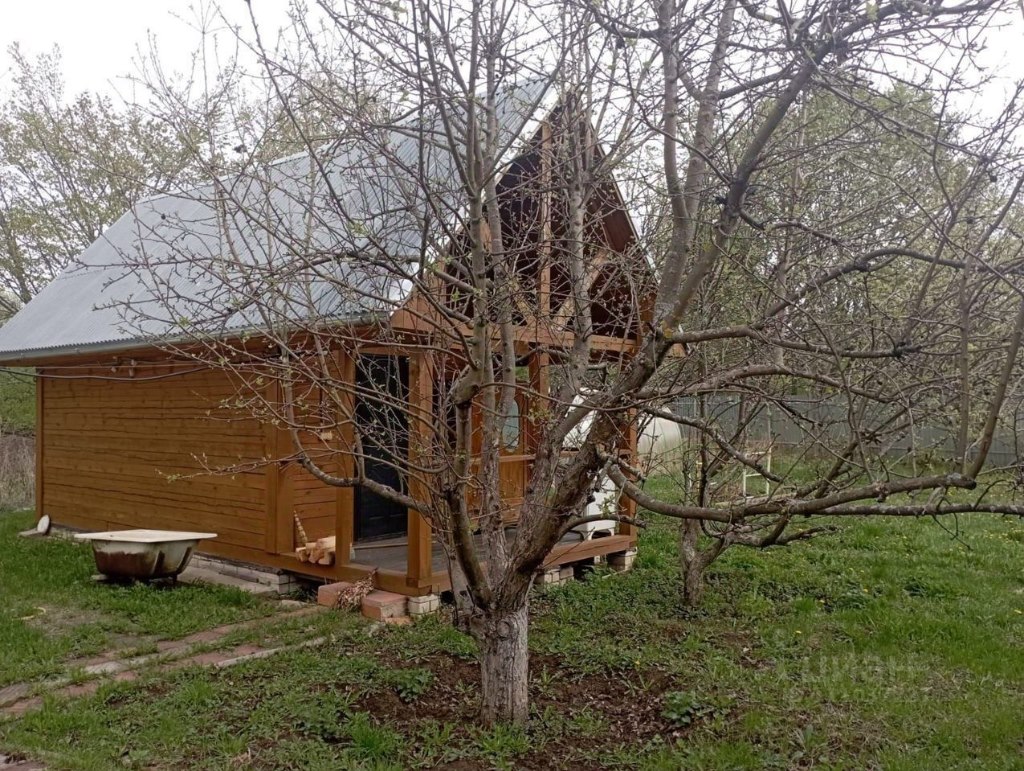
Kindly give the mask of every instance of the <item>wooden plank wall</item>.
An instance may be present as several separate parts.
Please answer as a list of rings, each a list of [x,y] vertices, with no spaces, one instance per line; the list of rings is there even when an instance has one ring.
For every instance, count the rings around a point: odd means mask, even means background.
[[[115,375],[110,368],[74,369],[74,378],[42,377],[40,401],[44,407],[41,452],[42,483],[41,510],[59,524],[88,529],[112,529],[144,527],[218,532],[219,538],[209,544],[209,552],[259,563],[265,549],[267,473],[263,467],[229,474],[203,472],[204,465],[222,467],[263,458],[267,434],[255,420],[219,406],[237,393],[227,374],[211,369],[168,377],[167,366],[120,366]],[[130,375],[133,379],[82,379],[82,375],[123,378]],[[44,370],[44,375],[69,374],[67,370]]]
[[[307,543],[302,538],[296,520],[301,521],[306,538],[310,541],[325,537],[338,535],[338,527],[340,488],[326,484],[304,468],[300,462],[291,432],[283,426],[277,429],[268,428],[269,455],[279,461],[275,466],[277,470],[277,537],[269,551],[294,556],[294,549]],[[325,473],[336,476],[340,474],[343,463],[339,456],[343,442],[337,442],[332,429],[328,438],[309,431],[300,431],[300,439],[312,462]],[[303,398],[314,402],[305,408],[311,411],[312,425],[317,425],[321,418],[316,417],[316,411],[320,409],[323,398],[318,390],[303,388],[294,389]],[[282,388],[278,387],[270,397],[275,402],[283,402]],[[339,364],[339,376],[344,376],[344,371]],[[302,418],[301,405],[297,417]]]
[[[336,517],[338,488],[327,485],[303,469],[297,468],[287,476],[292,489],[293,523],[295,515],[300,518],[307,535],[312,540],[336,534]],[[338,463],[324,463],[323,466],[328,473],[336,473]],[[286,516],[288,512],[281,512]]]

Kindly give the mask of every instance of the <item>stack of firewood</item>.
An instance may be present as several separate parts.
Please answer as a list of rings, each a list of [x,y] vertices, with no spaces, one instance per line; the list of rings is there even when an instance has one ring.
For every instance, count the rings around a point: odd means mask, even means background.
[[[301,546],[296,549],[296,555],[300,562],[308,562],[323,565],[334,565],[336,548],[336,536],[330,536],[307,542],[304,546]]]
[[[296,556],[300,562],[308,562],[323,565],[334,565],[336,548],[336,536],[321,538],[311,541],[306,532],[301,520],[297,514],[293,514],[299,541],[306,545],[296,548]]]

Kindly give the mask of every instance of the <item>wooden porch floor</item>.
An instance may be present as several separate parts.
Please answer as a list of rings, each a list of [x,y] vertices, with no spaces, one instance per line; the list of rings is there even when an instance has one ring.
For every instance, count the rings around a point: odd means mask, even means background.
[[[546,566],[551,567],[627,549],[630,537],[621,535],[596,537],[589,541],[583,541],[579,534],[569,533],[554,548]],[[355,557],[352,561],[359,564],[372,565],[384,570],[405,572],[407,568],[407,559],[408,551],[406,538],[399,538],[359,544],[355,544]],[[432,551],[432,573],[447,572],[447,560],[441,545],[435,541]],[[479,547],[481,541],[478,535],[477,542]]]
[[[549,569],[599,556],[625,551],[635,545],[635,537],[627,535],[596,537],[584,542],[579,534],[569,533],[555,546],[543,566]],[[394,575],[405,575],[407,571],[407,546],[405,538],[357,544],[351,567],[376,568],[380,573]],[[432,575],[430,583],[434,591],[447,591],[450,587],[446,557],[440,543],[434,542],[432,552]]]

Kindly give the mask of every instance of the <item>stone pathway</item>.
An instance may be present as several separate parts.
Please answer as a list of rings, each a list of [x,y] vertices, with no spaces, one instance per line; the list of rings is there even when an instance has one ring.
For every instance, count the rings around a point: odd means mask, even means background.
[[[0,753],[0,771],[45,771],[45,766],[36,762],[24,760],[19,760],[7,755]]]
[[[309,616],[324,611],[321,606],[296,603],[293,609],[262,618],[221,626],[195,633],[179,640],[157,642],[157,652],[129,658],[118,658],[118,650],[109,651],[100,656],[69,661],[64,671],[80,673],[92,678],[75,683],[69,675],[41,683],[15,683],[0,690],[0,718],[20,716],[43,705],[43,696],[34,694],[44,685],[47,693],[63,698],[75,698],[93,694],[106,682],[129,682],[137,679],[145,673],[170,671],[189,666],[208,666],[224,668],[255,659],[267,657],[285,650],[314,646],[324,642],[326,638],[315,638],[294,645],[271,648],[245,644],[222,650],[204,650],[236,632],[251,629],[269,621],[277,622]],[[43,766],[11,764],[0,754],[0,771],[7,768],[29,771]]]

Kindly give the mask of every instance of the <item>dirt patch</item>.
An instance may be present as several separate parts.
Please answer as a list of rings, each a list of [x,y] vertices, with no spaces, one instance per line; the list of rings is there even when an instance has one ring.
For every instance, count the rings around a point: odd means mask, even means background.
[[[107,615],[98,611],[65,607],[37,606],[27,608],[19,618],[29,626],[42,632],[49,637],[55,638],[70,634],[81,633],[84,628],[91,627],[97,631],[96,641],[102,641],[102,654],[96,654],[101,658],[114,658],[155,649],[159,636],[109,631],[113,620]],[[91,663],[94,656],[86,663]]]
[[[159,637],[155,635],[138,635],[126,633],[108,633],[107,637],[108,643],[108,651],[118,657],[126,655],[135,655],[141,652],[155,651]]]
[[[64,607],[42,606],[27,608],[27,611],[19,618],[28,625],[45,633],[50,636],[58,636],[69,633],[78,628],[88,625],[101,625],[108,620],[104,614],[94,611]]]
[[[662,694],[674,688],[674,681],[669,675],[659,672],[645,673],[641,690],[635,671],[580,675],[566,670],[555,656],[532,655],[530,697],[534,715],[557,714],[570,726],[577,717],[598,718],[601,729],[582,734],[572,729],[562,731],[531,725],[531,739],[536,740],[536,749],[515,759],[514,767],[522,770],[585,767],[587,756],[628,743],[636,745],[658,736],[670,739],[682,734],[663,718]],[[478,729],[480,672],[477,662],[451,656],[433,656],[416,663],[433,671],[434,680],[429,689],[413,701],[403,701],[393,689],[383,688],[360,696],[356,708],[369,712],[377,721],[399,726],[406,735],[414,735],[421,726],[433,721],[459,726],[455,737],[460,743],[471,744],[473,735]],[[439,766],[448,769],[482,769],[492,767],[487,761],[466,759]],[[409,667],[408,661],[383,658],[381,663],[398,668]]]
[[[45,771],[45,767],[41,764],[28,761],[23,755],[7,755],[0,752],[0,771]]]

